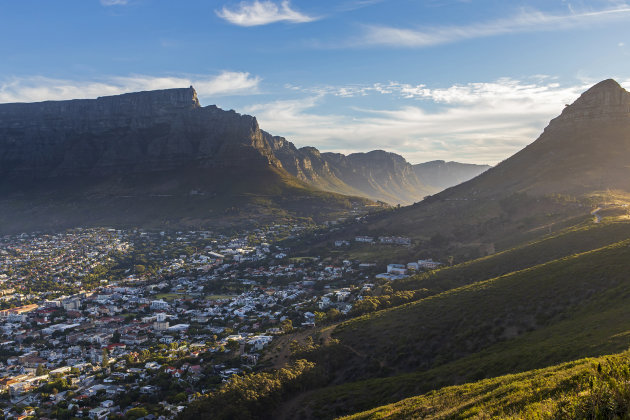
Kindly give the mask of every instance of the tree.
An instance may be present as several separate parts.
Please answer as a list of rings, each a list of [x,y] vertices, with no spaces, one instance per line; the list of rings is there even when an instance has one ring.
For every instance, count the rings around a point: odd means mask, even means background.
[[[280,326],[283,332],[286,333],[291,332],[293,329],[293,324],[291,320],[289,319],[285,319],[285,320],[281,322]]]
[[[36,376],[41,376],[45,374],[46,372],[42,364],[38,364],[36,371]]]
[[[326,318],[326,313],[317,311],[313,314],[315,314],[315,321],[316,325],[318,325],[322,323]]]
[[[102,352],[102,360],[101,364],[102,368],[107,368],[109,364],[110,360],[109,358],[107,349],[104,348]]]
[[[341,316],[341,312],[337,309],[336,308],[332,308],[327,311],[326,316],[327,319],[332,322],[339,318]]]
[[[238,350],[239,346],[239,342],[235,340],[231,340],[230,338],[227,343],[227,347],[230,351],[234,351]]]
[[[143,417],[147,416],[149,414],[146,408],[142,407],[137,407],[131,409],[126,412],[125,418],[133,420]]]

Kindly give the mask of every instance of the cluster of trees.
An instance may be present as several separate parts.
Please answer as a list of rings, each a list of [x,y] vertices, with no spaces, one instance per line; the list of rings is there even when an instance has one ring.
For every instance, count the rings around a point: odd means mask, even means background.
[[[397,306],[424,298],[430,295],[429,289],[421,289],[410,291],[393,291],[390,286],[386,286],[383,291],[383,294],[376,296],[366,296],[361,300],[355,302],[350,312],[350,315],[355,316]]]
[[[317,379],[314,373],[315,364],[301,358],[284,368],[269,373],[265,372],[248,374],[244,376],[235,376],[221,388],[194,402],[181,414],[180,419],[195,418],[204,418],[211,412],[214,419],[256,419],[272,418],[274,409],[292,393],[306,389],[312,386]]]

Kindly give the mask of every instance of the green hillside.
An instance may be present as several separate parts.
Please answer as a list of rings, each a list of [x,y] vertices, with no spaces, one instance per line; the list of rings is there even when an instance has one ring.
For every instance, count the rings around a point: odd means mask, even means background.
[[[252,395],[250,403],[257,407],[257,418],[331,418],[367,410],[444,387],[542,368],[586,357],[593,357],[623,351],[630,346],[630,276],[627,269],[630,258],[630,223],[610,221],[567,229],[561,233],[490,256],[402,281],[375,287],[373,297],[392,306],[404,301],[395,293],[418,300],[313,330],[308,341],[308,332],[299,332],[293,338],[297,340],[292,347],[292,361],[306,360],[313,365],[308,376],[294,375],[290,383],[274,385],[273,399],[259,389],[271,373],[255,374],[239,385],[241,394]],[[202,412],[216,406],[216,396],[196,403],[194,409]],[[232,418],[232,412],[218,410],[214,414],[219,418]],[[272,354],[278,350],[272,346],[268,351]]]
[[[526,243],[504,251],[449,267],[414,276],[392,283],[394,290],[413,290],[421,288],[426,288],[437,291],[442,291],[516,271],[537,265],[574,254],[583,252],[608,245],[630,237],[630,223],[624,220],[611,220],[595,224],[590,219],[585,222],[531,242]]]
[[[626,418],[630,410],[630,352],[597,358],[583,359],[546,368],[513,375],[507,375],[464,385],[448,387],[419,396],[343,418],[347,420],[369,419],[460,418],[526,418],[549,419],[602,418]]]
[[[296,414],[321,418],[362,410],[444,386],[542,367],[587,356],[597,356],[626,349],[630,344],[630,277],[626,269],[630,254],[630,241],[622,241],[609,246],[556,260],[495,278],[478,282],[399,307],[363,316],[343,323],[334,330],[333,336],[339,342],[317,349],[310,357],[320,362],[341,357],[344,365],[331,373],[330,383],[339,385],[322,388],[302,397]]]

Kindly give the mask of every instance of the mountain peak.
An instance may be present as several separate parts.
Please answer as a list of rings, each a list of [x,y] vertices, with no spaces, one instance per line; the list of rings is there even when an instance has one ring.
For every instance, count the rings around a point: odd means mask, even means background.
[[[602,106],[628,104],[630,95],[619,83],[612,79],[607,79],[596,84],[589,89],[580,96],[573,105],[588,106]]]
[[[630,93],[623,88],[619,83],[612,79],[607,79],[596,84],[583,93],[573,104],[567,106],[559,117],[555,118],[550,125],[551,128],[568,123],[578,122],[582,120],[589,121],[594,119],[611,120],[626,119],[630,118]]]

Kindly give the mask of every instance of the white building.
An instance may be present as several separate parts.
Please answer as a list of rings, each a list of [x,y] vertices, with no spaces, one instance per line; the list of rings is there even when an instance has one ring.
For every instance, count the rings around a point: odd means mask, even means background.
[[[150,308],[154,310],[165,310],[169,308],[169,304],[165,301],[160,299],[161,300],[155,300],[151,302],[151,304]]]
[[[398,264],[388,264],[387,269],[387,273],[392,274],[396,274],[403,275],[407,274],[407,270],[405,266],[406,265]]]

